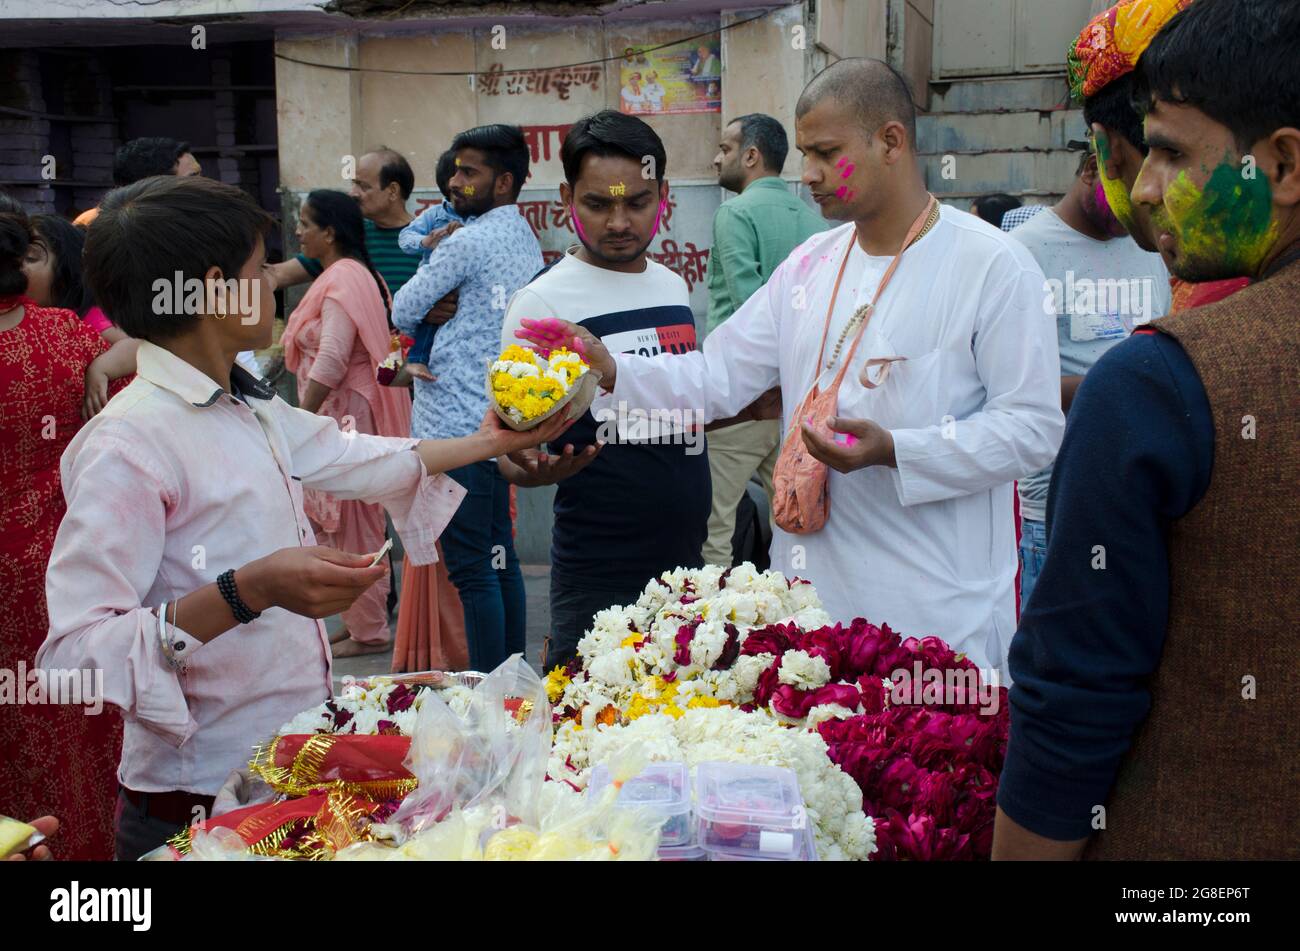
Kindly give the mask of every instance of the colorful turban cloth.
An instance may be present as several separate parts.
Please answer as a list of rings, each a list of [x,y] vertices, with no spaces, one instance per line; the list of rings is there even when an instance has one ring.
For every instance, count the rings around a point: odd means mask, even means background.
[[[1095,94],[1108,84],[1133,70],[1138,60],[1156,34],[1177,13],[1189,6],[1193,0],[1123,0],[1094,17],[1085,27],[1066,55],[1071,92],[1077,102]]]

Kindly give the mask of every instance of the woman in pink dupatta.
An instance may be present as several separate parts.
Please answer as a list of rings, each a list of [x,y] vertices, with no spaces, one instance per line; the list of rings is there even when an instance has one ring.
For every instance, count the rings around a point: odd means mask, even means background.
[[[411,403],[405,392],[380,386],[376,378],[377,365],[389,355],[391,342],[387,288],[370,261],[364,243],[363,219],[358,204],[344,193],[327,190],[311,191],[302,208],[297,233],[303,252],[321,262],[323,269],[289,319],[283,337],[286,367],[297,376],[300,407],[335,418],[343,429],[384,436],[408,437],[411,425]],[[376,552],[383,546],[386,532],[385,514],[381,505],[338,499],[321,491],[305,490],[304,507],[322,544],[350,553]],[[344,630],[335,636],[334,657],[384,652],[389,644],[387,601],[390,585],[387,576],[367,590],[343,616]]]

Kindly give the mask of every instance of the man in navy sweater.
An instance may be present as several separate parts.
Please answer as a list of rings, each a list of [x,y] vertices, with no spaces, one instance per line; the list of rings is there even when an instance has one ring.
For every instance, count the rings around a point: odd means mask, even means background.
[[[1246,276],[1259,282],[1220,302],[1156,321],[1105,353],[1078,390],[1050,487],[1047,560],[1011,647],[1011,734],[999,791],[993,858],[1009,859],[1102,858],[1207,858],[1296,857],[1297,735],[1297,542],[1300,538],[1300,451],[1293,388],[1300,366],[1294,329],[1300,274],[1300,71],[1293,44],[1300,31],[1300,7],[1263,0],[1198,0],[1163,27],[1137,65],[1150,151],[1133,190],[1133,203],[1148,206],[1159,249],[1174,275],[1195,282]]]

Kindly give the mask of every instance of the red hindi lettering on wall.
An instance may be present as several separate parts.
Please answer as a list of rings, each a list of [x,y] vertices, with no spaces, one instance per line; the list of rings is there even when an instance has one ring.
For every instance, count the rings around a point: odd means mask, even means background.
[[[531,161],[535,163],[545,160],[551,160],[552,154],[551,144],[553,136],[556,143],[556,156],[572,124],[558,124],[556,125],[526,125],[522,126],[525,139],[530,149]]]
[[[507,70],[501,63],[495,63],[485,72],[477,75],[477,84],[481,93],[488,96],[507,95],[513,96],[525,94],[544,95],[555,94],[560,101],[568,101],[573,87],[588,86],[594,91],[598,91],[603,68],[599,64],[545,69],[527,69]]]

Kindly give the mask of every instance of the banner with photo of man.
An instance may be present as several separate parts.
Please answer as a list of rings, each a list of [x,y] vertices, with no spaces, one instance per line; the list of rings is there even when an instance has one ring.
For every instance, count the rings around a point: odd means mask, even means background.
[[[717,42],[699,41],[647,51],[630,48],[625,51],[620,71],[620,110],[628,114],[659,114],[721,112],[721,62]]]

